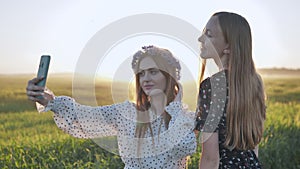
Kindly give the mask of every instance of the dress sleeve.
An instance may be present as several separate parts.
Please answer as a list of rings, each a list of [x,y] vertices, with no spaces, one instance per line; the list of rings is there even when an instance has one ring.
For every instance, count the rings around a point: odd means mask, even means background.
[[[218,130],[218,124],[217,126],[215,122],[214,124],[214,119],[210,119],[210,120],[207,119],[209,114],[211,103],[211,98],[212,94],[211,89],[210,79],[208,78],[203,81],[200,86],[198,98],[197,112],[196,123],[196,130],[203,132],[217,132]]]
[[[170,139],[174,140],[178,140],[177,142],[171,150],[170,153],[172,156],[172,158],[179,159],[183,158],[196,152],[197,145],[196,140],[195,134],[193,131],[194,128],[195,114],[196,113],[188,111],[188,107],[179,102],[172,102],[166,107],[166,111],[171,115],[170,127],[169,129],[171,134]]]
[[[117,122],[120,118],[121,109],[117,108],[121,105],[113,105],[94,107],[82,105],[78,103],[72,98],[65,96],[60,96],[49,102],[47,108],[54,112],[54,120],[57,126],[64,131],[69,134],[75,137],[82,138],[92,138],[108,136],[112,136],[117,134]]]
[[[225,74],[221,76],[213,76],[212,78],[208,78],[203,81],[200,86],[197,110],[196,125],[196,130],[198,130],[204,132],[212,133],[213,132],[218,132],[219,130],[220,121],[224,114],[224,110],[226,110],[227,94],[227,90]]]

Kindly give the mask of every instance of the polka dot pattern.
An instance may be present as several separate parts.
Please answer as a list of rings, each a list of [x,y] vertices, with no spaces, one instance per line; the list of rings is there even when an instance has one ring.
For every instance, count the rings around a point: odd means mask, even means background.
[[[228,100],[228,85],[226,82],[227,75],[227,71],[221,71],[206,79],[201,83],[200,87],[198,103],[199,107],[199,112],[202,113],[197,116],[196,123],[196,129],[203,132],[218,132],[219,140],[219,154],[220,158],[219,169],[260,169],[261,165],[253,150],[249,150],[243,151],[234,149],[230,150],[225,147],[224,144],[226,137],[226,108]]]
[[[74,99],[66,96],[59,96],[50,102],[45,109],[47,110],[51,109],[54,113],[54,120],[58,127],[67,133],[75,137],[82,138],[96,138],[108,136],[117,136],[118,142],[119,152],[126,169],[138,169],[142,168],[149,169],[153,168],[181,169],[186,167],[186,156],[193,154],[196,150],[196,139],[193,131],[195,118],[194,113],[188,112],[180,102],[171,102],[165,109],[171,116],[168,130],[162,121],[163,120],[160,116],[151,122],[151,126],[154,134],[153,140],[149,130],[145,133],[145,138],[142,138],[141,150],[141,154],[136,154],[137,150],[137,142],[138,138],[135,138],[136,116],[136,109],[134,103],[127,101],[117,104],[95,107],[87,106],[76,103]]]

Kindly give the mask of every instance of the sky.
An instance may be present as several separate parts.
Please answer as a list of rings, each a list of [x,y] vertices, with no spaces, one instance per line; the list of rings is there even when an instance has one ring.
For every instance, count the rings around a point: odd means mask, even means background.
[[[0,0],[0,60],[0,74],[36,73],[40,56],[44,54],[51,54],[51,60],[49,73],[56,73],[75,72],[83,52],[94,37],[106,27],[111,25],[122,19],[135,15],[148,13],[172,16],[184,21],[198,29],[200,35],[201,31],[212,14],[219,11],[235,12],[245,17],[251,25],[253,41],[253,57],[257,68],[300,68],[299,45],[300,32],[299,11],[300,1],[295,0],[277,1],[244,0],[240,1],[232,0],[221,1],[215,0],[204,1],[200,0],[183,1],[179,0],[153,0],[149,1],[137,0],[118,1],[114,0],[37,0],[12,0],[8,1]],[[178,59],[182,62],[183,68],[187,68],[187,73],[195,78],[199,67],[198,49],[193,50],[175,37],[157,33],[141,33],[121,39],[116,43],[106,48],[107,50],[102,60],[98,62],[97,75],[111,77],[125,65],[130,64],[131,55],[143,46],[152,44],[170,49]],[[105,42],[110,40],[108,35],[105,40],[101,38],[99,46],[105,46]],[[190,33],[182,31],[183,36]],[[196,35],[194,45],[198,44]],[[116,32],[110,31],[112,36]],[[156,22],[149,20],[151,24]]]

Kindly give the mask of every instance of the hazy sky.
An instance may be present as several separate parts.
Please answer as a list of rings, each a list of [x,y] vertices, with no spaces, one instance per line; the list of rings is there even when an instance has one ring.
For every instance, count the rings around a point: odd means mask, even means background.
[[[52,59],[50,69],[50,73],[66,72],[74,72],[77,61],[82,51],[89,40],[99,31],[104,27],[122,18],[137,14],[150,13],[167,14],[181,19],[191,24],[201,31],[205,25],[210,16],[215,12],[224,10],[238,13],[244,16],[248,21],[252,29],[253,39],[253,46],[254,60],[258,68],[282,67],[295,68],[300,68],[299,47],[300,29],[299,14],[300,1],[294,0],[278,1],[264,0],[266,1],[254,0],[247,0],[243,1],[229,0],[224,1],[214,0],[192,0],[188,1],[178,0],[153,0],[149,1],[141,0],[129,0],[125,1],[107,0],[108,1],[101,0],[95,1],[84,0],[80,1],[76,0],[10,0],[8,1],[0,0],[0,57],[1,59],[0,74],[9,73],[36,73],[41,54],[52,54]],[[123,40],[107,53],[106,61],[102,61],[102,66],[99,62],[99,71],[101,75],[104,75],[115,72],[119,64],[129,57],[141,46],[150,44],[159,45],[169,48],[182,60],[182,55],[197,55],[175,40],[167,37],[160,36],[141,35]],[[191,67],[191,71],[197,72],[197,61],[189,62],[197,57],[183,62],[186,66]],[[107,59],[113,55],[117,59]],[[195,43],[197,43],[197,37],[195,37]],[[190,32],[183,32],[184,35]]]

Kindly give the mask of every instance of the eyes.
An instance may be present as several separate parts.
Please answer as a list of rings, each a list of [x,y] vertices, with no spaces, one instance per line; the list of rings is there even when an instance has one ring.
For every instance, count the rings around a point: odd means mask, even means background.
[[[143,71],[139,72],[139,75],[138,73],[139,77],[141,77],[145,76],[146,72],[147,72],[151,75],[156,75],[161,72],[160,71],[159,69],[152,68],[154,69],[142,70]]]
[[[212,32],[210,30],[206,29],[205,29],[203,33],[204,34],[208,37],[212,37]]]

